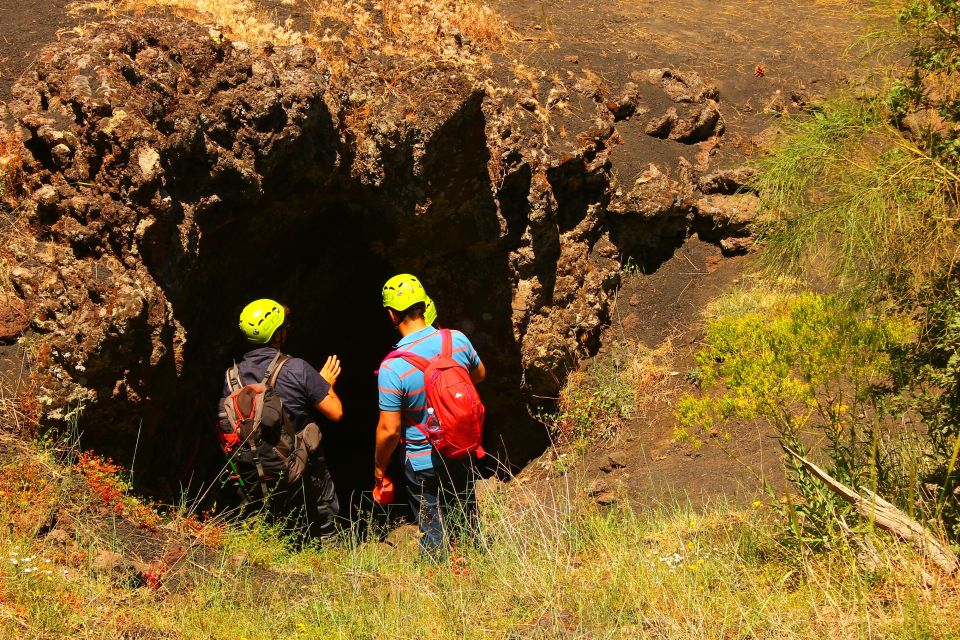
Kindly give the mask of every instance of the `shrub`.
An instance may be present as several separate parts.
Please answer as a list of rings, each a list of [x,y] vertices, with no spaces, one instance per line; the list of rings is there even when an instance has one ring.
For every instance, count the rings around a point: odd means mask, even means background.
[[[914,120],[913,126],[920,139],[921,144],[935,156],[955,167],[960,159],[960,93],[958,79],[960,68],[960,3],[955,0],[913,0],[899,13],[899,21],[912,42],[909,52],[912,62],[911,74],[896,83],[891,91],[889,100],[895,119],[901,124],[911,115]]]
[[[760,233],[765,245],[764,264],[773,271],[822,283],[858,300],[899,299],[910,305],[944,270],[952,268],[957,256],[956,210],[958,203],[955,173],[888,124],[889,114],[880,98],[844,96],[827,102],[807,118],[782,122],[786,134],[769,155],[757,161],[762,173],[757,182],[763,216]]]
[[[613,343],[596,356],[586,367],[571,374],[561,394],[557,411],[539,414],[538,418],[547,426],[556,445],[579,445],[612,437],[623,422],[634,415],[638,400],[644,393],[664,379],[666,374],[659,361],[661,353],[652,351],[630,340],[622,340]]]
[[[958,456],[960,452],[960,287],[945,287],[946,293],[939,293],[927,309],[925,332],[921,341],[921,360],[918,373],[922,392],[918,395],[917,404],[927,426],[931,448],[932,469],[925,479],[925,486],[931,490],[935,511],[941,518],[954,539],[960,539],[960,498],[956,476]]]
[[[769,421],[783,443],[803,453],[813,445],[822,446],[829,459],[830,473],[853,487],[866,486],[902,502],[910,499],[896,433],[884,428],[889,411],[887,400],[902,381],[901,355],[914,339],[914,323],[895,317],[876,317],[835,297],[809,293],[771,295],[770,291],[759,289],[752,295],[741,298],[738,310],[733,309],[709,322],[705,348],[697,354],[698,376],[707,394],[683,396],[677,408],[678,427],[691,436],[721,429],[732,419]],[[824,489],[808,472],[788,457],[788,474],[804,500],[797,504],[787,501],[785,510],[797,539],[810,543],[827,541],[835,532],[836,522],[850,513],[849,508]]]

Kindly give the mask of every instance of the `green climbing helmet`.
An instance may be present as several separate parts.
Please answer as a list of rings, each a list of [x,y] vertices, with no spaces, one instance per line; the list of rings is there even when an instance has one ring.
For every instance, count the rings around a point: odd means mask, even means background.
[[[271,299],[258,299],[248,304],[240,314],[239,325],[247,340],[255,344],[265,345],[270,342],[276,330],[285,323],[285,312],[283,306]]]
[[[389,279],[385,284],[382,291],[383,306],[399,312],[406,310],[415,304],[420,303],[428,304],[429,299],[423,286],[417,278],[410,274],[399,274]]]
[[[424,318],[425,322],[428,326],[433,324],[436,321],[437,315],[436,307],[434,301],[428,297],[426,303],[426,308],[424,314]]]

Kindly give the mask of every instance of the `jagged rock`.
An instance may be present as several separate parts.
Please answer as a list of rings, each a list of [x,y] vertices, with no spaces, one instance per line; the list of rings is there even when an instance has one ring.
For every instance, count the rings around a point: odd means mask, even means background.
[[[615,451],[608,454],[606,461],[600,465],[600,470],[606,473],[610,473],[615,470],[625,468],[628,460],[626,453],[622,451]]]
[[[64,530],[60,528],[54,528],[44,537],[44,541],[53,545],[60,546],[65,546],[71,539],[70,535]]]
[[[593,498],[606,493],[610,491],[610,486],[608,482],[602,478],[596,478],[589,483],[586,490],[586,496]]]
[[[717,194],[730,195],[747,189],[752,181],[757,175],[758,171],[754,167],[745,166],[737,168],[720,170],[699,177],[696,181],[696,188],[705,195]]]
[[[783,129],[776,125],[772,125],[751,138],[751,143],[759,152],[766,152],[771,150],[783,136],[785,133]]]
[[[715,136],[722,135],[725,127],[716,102],[708,99],[704,104],[688,109],[681,115],[676,108],[671,108],[661,117],[652,119],[645,128],[645,133],[653,137],[670,139],[689,144],[703,141]]]
[[[719,89],[714,85],[705,83],[700,75],[695,72],[681,72],[675,69],[663,68],[661,69],[651,69],[643,73],[635,75],[635,79],[639,80],[645,75],[648,82],[660,88],[671,97],[674,102],[701,103],[707,100],[719,101]]]
[[[608,206],[608,212],[618,215],[640,216],[649,219],[663,219],[690,214],[690,198],[692,194],[692,185],[682,180],[674,180],[652,163],[647,170],[640,174],[631,189],[625,193],[618,188]]]
[[[107,575],[124,572],[132,568],[132,564],[121,554],[109,550],[103,549],[96,554],[91,561],[90,567],[95,573]]]
[[[763,112],[767,114],[782,116],[787,115],[792,111],[806,111],[811,109],[822,103],[822,97],[814,94],[810,94],[802,90],[791,90],[788,94],[778,89],[770,97],[764,105]]]
[[[933,135],[943,134],[947,131],[948,127],[946,119],[941,115],[937,109],[922,109],[908,113],[901,121],[900,125],[906,131],[915,138],[923,137]]]
[[[725,255],[730,255],[744,253],[751,250],[755,244],[755,239],[748,236],[746,237],[728,237],[720,240],[721,249]]]
[[[609,506],[617,502],[617,497],[615,493],[611,491],[607,491],[600,494],[594,497],[594,502],[599,506]]]
[[[258,291],[296,298],[316,333],[341,335],[348,348],[360,349],[351,334],[380,321],[378,315],[342,322],[328,302],[365,309],[386,267],[410,269],[428,282],[442,322],[465,328],[490,365],[502,372],[489,393],[490,435],[520,462],[546,443],[542,427],[514,410],[534,395],[554,395],[580,358],[595,351],[621,271],[618,257],[631,248],[689,228],[693,220],[689,166],[671,177],[651,166],[624,194],[614,185],[609,155],[617,137],[610,114],[591,114],[559,144],[536,96],[467,72],[453,60],[424,65],[399,56],[349,61],[349,72],[334,77],[322,55],[307,46],[252,47],[177,18],[105,21],[76,39],[64,40],[41,53],[35,70],[17,85],[9,108],[13,126],[23,132],[24,231],[7,250],[16,260],[11,280],[52,354],[39,391],[53,399],[47,420],[59,420],[67,408],[83,404],[84,443],[127,460],[139,439],[137,473],[171,472],[165,461],[174,453],[192,460],[225,362],[233,354],[237,305]],[[663,84],[682,104],[668,135],[689,139],[720,130],[712,91],[670,71]],[[598,99],[601,79],[585,70],[575,89]],[[356,365],[374,367],[385,346],[372,341]],[[636,87],[626,87],[618,114],[640,103]],[[557,83],[545,103],[548,109],[567,100],[566,87]],[[429,100],[409,101],[423,87],[433,87]],[[383,78],[398,79],[393,91],[383,92]]]
[[[583,69],[581,74],[575,82],[573,87],[575,91],[587,97],[595,98],[599,98],[601,94],[602,80],[599,75],[588,69]]]
[[[759,203],[757,195],[749,194],[721,195],[709,195],[697,201],[696,206],[699,215],[709,219],[714,229],[729,234],[741,234],[748,231],[751,224],[756,219]]]
[[[0,336],[0,343],[4,342],[17,337],[23,333],[30,325],[30,320],[26,310],[26,306],[23,301],[18,297],[0,292]]]
[[[641,96],[638,87],[633,83],[626,83],[624,90],[618,97],[609,100],[604,104],[613,115],[616,122],[626,120],[636,114],[643,115],[650,110],[641,105]]]

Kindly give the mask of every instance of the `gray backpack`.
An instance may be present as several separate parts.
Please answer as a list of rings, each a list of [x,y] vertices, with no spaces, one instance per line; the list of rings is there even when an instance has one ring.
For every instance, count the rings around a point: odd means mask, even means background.
[[[319,430],[313,422],[298,434],[294,430],[294,424],[274,388],[281,369],[290,358],[278,352],[268,367],[261,383],[244,385],[241,381],[239,368],[236,363],[226,371],[226,383],[230,394],[220,401],[218,434],[224,451],[236,465],[236,470],[242,486],[258,484],[265,499],[269,494],[269,490],[280,485],[288,486],[298,482],[307,464],[308,451],[313,451],[319,443]]]

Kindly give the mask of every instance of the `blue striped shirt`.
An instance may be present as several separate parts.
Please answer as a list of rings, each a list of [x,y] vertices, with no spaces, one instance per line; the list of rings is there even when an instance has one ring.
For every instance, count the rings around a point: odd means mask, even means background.
[[[431,446],[416,425],[425,423],[427,404],[423,372],[402,358],[392,358],[383,362],[378,375],[379,407],[381,411],[400,411],[407,460],[416,471],[432,468]],[[428,360],[441,353],[442,341],[440,331],[431,326],[405,337],[396,344],[394,350],[409,351]],[[453,358],[471,371],[480,365],[480,358],[469,340],[462,332],[452,330]]]

